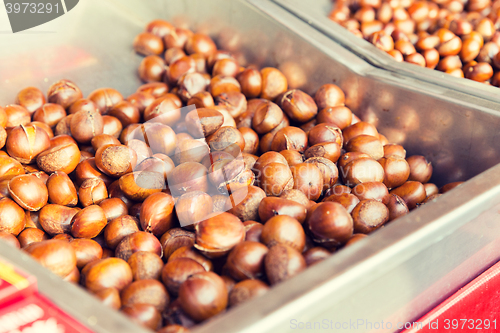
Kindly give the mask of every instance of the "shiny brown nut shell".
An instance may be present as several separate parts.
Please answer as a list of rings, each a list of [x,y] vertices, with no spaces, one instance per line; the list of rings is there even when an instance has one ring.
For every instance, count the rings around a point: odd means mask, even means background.
[[[43,230],[35,228],[26,228],[19,234],[17,238],[19,241],[21,248],[23,248],[33,243],[40,242],[49,238],[48,236]]]
[[[160,277],[162,269],[164,266],[162,259],[156,254],[151,252],[141,251],[143,252],[136,252],[131,255],[127,262],[131,268],[133,276],[134,281],[142,280],[147,279],[153,279],[158,280]]]
[[[180,286],[192,275],[206,271],[204,267],[200,264],[194,260],[189,258],[179,258],[174,260],[170,261],[165,265],[161,271],[161,280],[171,295],[177,296],[179,291]]]
[[[56,240],[45,240],[40,242],[29,244],[24,250],[43,266],[59,276],[64,277],[70,273],[76,266],[77,261],[75,253],[70,244],[64,241]]]
[[[33,162],[40,153],[50,147],[49,137],[45,131],[39,129],[35,126],[31,125],[19,125],[12,129],[7,137],[6,144],[6,148],[9,155],[13,158],[24,164],[29,164]]]
[[[214,109],[206,108],[201,108],[189,112],[186,116],[186,126],[189,133],[195,137],[199,138],[202,137],[207,137],[212,134],[216,132],[222,125],[224,121],[223,116],[220,112]]]
[[[347,242],[352,235],[353,231],[353,221],[350,215],[342,205],[336,202],[323,202],[315,206],[307,220],[307,227],[313,238],[316,242],[328,247],[336,247]]]
[[[122,306],[131,306],[139,304],[149,304],[154,306],[161,313],[168,305],[170,301],[170,298],[166,289],[160,281],[152,279],[146,279],[144,280],[139,280],[132,283],[121,291],[121,296]]]
[[[234,247],[228,256],[226,265],[229,273],[236,281],[239,281],[247,279],[257,279],[264,276],[264,259],[269,249],[264,245],[262,243],[250,241],[244,241]]]
[[[106,186],[103,180],[97,178],[85,179],[79,188],[78,195],[80,202],[83,207],[87,207],[91,205],[97,205],[108,197],[108,194]]]
[[[71,225],[71,233],[74,237],[81,238],[93,238],[97,236],[103,230],[107,223],[106,217],[102,208],[96,205],[91,205],[86,207],[80,211],[72,218]]]
[[[68,233],[68,235],[71,231],[71,222],[74,216],[79,212],[79,208],[75,208],[54,204],[48,204],[43,207],[40,211],[39,216],[39,222],[41,226],[48,234],[53,235]]]
[[[174,222],[174,200],[172,196],[166,193],[158,192],[159,193],[154,193],[145,199],[141,207],[140,214],[140,221],[142,230],[152,233],[157,237],[161,237],[167,230],[171,228]]]
[[[260,280],[249,279],[240,282],[235,285],[229,294],[229,298],[228,299],[230,308],[245,302],[253,298],[261,296],[269,290],[269,286]]]
[[[121,176],[119,180],[120,188],[127,197],[132,200],[139,201],[143,201],[150,195],[154,193],[161,192],[161,190],[165,188],[165,181],[163,175],[156,172],[144,171],[138,171],[130,173]]]
[[[92,292],[96,292],[108,288],[115,288],[120,291],[130,284],[132,281],[132,273],[129,265],[124,260],[117,258],[107,258],[88,263],[82,270],[82,285]]]
[[[343,178],[345,184],[349,186],[354,186],[366,182],[370,182],[374,181],[379,182],[383,182],[384,178],[384,170],[382,166],[376,161],[370,158],[358,158],[347,164],[345,167],[341,168],[341,174]]]
[[[347,193],[341,193],[337,194],[332,194],[328,196],[327,196],[321,201],[326,202],[336,202],[342,205],[348,212],[349,213],[351,213],[354,208],[360,201],[358,197],[353,194]]]
[[[263,170],[256,169],[260,171],[257,175],[260,186],[265,192],[267,196],[280,196],[283,191],[291,189],[294,187],[294,179],[291,171],[289,167],[285,164],[272,162],[263,166],[259,165]],[[260,157],[256,164],[259,163]],[[283,156],[279,154],[279,152],[278,155]],[[318,172],[319,175],[319,169]]]
[[[234,192],[227,198],[225,203],[224,210],[238,217],[241,221],[256,220],[259,218],[259,206],[262,201],[266,196],[265,192],[261,188],[254,186],[247,186],[249,187],[242,188]]]
[[[48,179],[46,184],[48,191],[48,197],[50,202],[54,204],[62,205],[67,206],[76,206],[78,202],[78,195],[74,184],[66,173],[59,171],[55,171]]]
[[[291,167],[290,168],[293,178],[293,188],[302,191],[309,199],[314,201],[319,199],[322,193],[323,189],[323,176],[320,169],[313,163],[302,163]]]
[[[122,307],[121,312],[128,317],[128,319],[137,324],[147,329],[154,331],[158,329],[161,325],[162,320],[162,316],[160,312],[152,305],[148,304],[136,304],[131,306]]]
[[[83,97],[81,90],[71,81],[67,80],[60,80],[50,86],[47,95],[47,100],[51,103],[55,103],[60,105],[66,109],[74,102],[79,99]]]
[[[263,228],[261,236],[261,240],[265,245],[270,246],[276,243],[281,243],[289,246],[300,252],[303,251],[305,244],[305,233],[300,222],[292,217],[284,215],[278,215],[280,216],[275,216],[266,221]]]
[[[278,243],[271,247],[265,258],[265,267],[266,275],[271,285],[273,285],[286,280],[298,274],[306,268],[306,262],[302,255],[294,249],[286,245]]]
[[[161,257],[162,255],[162,247],[158,239],[153,235],[147,232],[139,231],[132,234],[125,236],[116,247],[115,252],[116,257],[124,260],[128,260],[133,253],[141,251],[145,251],[154,253]]]
[[[423,183],[427,183],[430,179],[432,175],[433,169],[432,165],[424,156],[418,155],[414,155],[407,158],[406,160],[408,163],[410,169],[409,180],[413,181],[417,181]]]
[[[219,257],[229,252],[235,245],[244,240],[245,236],[245,231],[242,222],[235,216],[226,212],[219,213],[213,213],[211,217],[195,225],[196,242],[194,246],[208,257]]]
[[[135,233],[140,231],[139,226],[139,222],[136,218],[129,215],[125,215],[114,219],[108,224],[104,230],[104,237],[106,246],[111,249],[115,249],[118,244],[127,236]]]
[[[69,174],[74,171],[77,167],[80,161],[81,153],[76,144],[72,143],[68,143],[64,144],[58,145],[44,151],[38,155],[37,160],[37,165],[43,170],[47,173],[50,174],[57,171],[62,172]]]
[[[116,145],[112,144],[103,146],[96,150],[95,159],[97,168],[106,174],[113,177],[120,177],[132,171],[136,164],[137,160],[137,155],[135,151],[124,145]]]
[[[101,259],[103,251],[102,247],[95,241],[90,239],[85,239],[74,239],[69,243],[74,250],[76,255],[77,263],[76,262],[77,268],[82,269],[84,266],[92,261]]]
[[[361,200],[351,213],[354,225],[354,232],[359,233],[363,233],[367,234],[379,228],[386,222],[389,220],[389,211],[387,207],[382,203],[376,200]]]
[[[40,210],[48,202],[48,191],[46,186],[42,180],[32,175],[20,175],[11,179],[8,185],[9,192],[11,197],[18,205],[27,210],[34,211]]]
[[[190,248],[194,245],[195,241],[195,233],[179,228],[172,228],[163,234],[160,240],[162,246],[165,260],[168,260],[172,254],[178,249],[182,247]]]
[[[397,187],[401,185],[409,179],[410,173],[410,167],[407,161],[403,158],[395,156],[391,156],[387,157],[384,157],[378,160],[384,169],[384,179],[383,183],[389,188],[393,188]]]
[[[409,210],[405,202],[402,198],[395,194],[390,194],[389,199],[387,205],[387,207],[389,211],[389,221],[391,221],[395,219],[405,215],[409,213]]]
[[[182,309],[192,318],[199,322],[207,319],[221,312],[226,308],[228,300],[228,293],[223,279],[214,273],[210,272],[202,272],[190,276],[180,287],[179,292],[179,298]],[[199,292],[203,289],[203,293]]]
[[[405,202],[410,210],[414,208],[426,198],[426,194],[425,189],[422,183],[414,181],[408,181],[401,186],[390,191],[390,194],[395,194],[402,198]]]
[[[38,88],[34,87],[28,87],[23,89],[17,94],[16,98],[15,103],[27,109],[31,113],[35,112],[39,108],[43,105],[46,101],[44,94]]]

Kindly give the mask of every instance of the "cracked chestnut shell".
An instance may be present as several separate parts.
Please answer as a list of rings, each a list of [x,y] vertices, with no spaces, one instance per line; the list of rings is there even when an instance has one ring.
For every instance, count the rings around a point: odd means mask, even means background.
[[[264,159],[261,158],[265,155],[262,155],[256,163],[256,167],[255,167],[258,171],[257,175],[260,186],[265,192],[267,196],[280,196],[282,192],[294,188],[294,179],[291,170],[287,164],[273,162],[263,165]],[[275,153],[278,155],[286,162],[285,158],[281,154]],[[261,162],[257,168],[257,163]]]
[[[290,150],[294,150],[303,153],[308,145],[308,138],[306,133],[300,128],[291,126],[287,126],[277,131],[272,140],[271,145],[271,150],[275,151]]]
[[[104,125],[102,115],[97,111],[89,111],[81,110],[74,114],[71,119],[70,124],[70,128],[72,137],[78,142],[82,144],[86,144],[90,143],[92,138],[97,135],[103,134],[103,129]]]
[[[19,125],[12,129],[7,137],[6,144],[6,148],[9,155],[13,158],[24,164],[29,164],[33,162],[40,153],[50,147],[50,139],[46,132],[33,125]]]
[[[60,105],[66,109],[77,100],[83,97],[81,90],[71,81],[63,79],[51,85],[49,88],[47,95],[48,102],[55,103]]]
[[[84,208],[91,205],[97,205],[108,197],[108,194],[106,186],[103,180],[96,178],[92,178],[90,179],[86,179],[81,185],[79,189],[78,195],[81,203]]]
[[[310,120],[316,116],[318,112],[318,108],[313,98],[304,92],[297,89],[286,91],[279,100],[279,104],[283,110],[288,116],[292,120],[299,123],[304,123]]]
[[[194,246],[206,256],[212,258],[216,258],[222,256],[230,251],[237,244],[244,240],[245,236],[245,231],[244,226],[240,220],[234,215],[226,212],[214,213],[205,220],[195,225],[196,242]]]
[[[169,259],[172,254],[178,249],[182,247],[187,247],[189,248],[194,245],[195,241],[195,235],[193,232],[179,228],[173,228],[164,233],[161,238],[160,241],[162,245],[164,256],[165,259]]]
[[[158,192],[151,195],[144,200],[140,210],[140,221],[142,230],[152,233],[157,237],[161,237],[165,232],[171,228],[174,222],[174,200],[172,196],[166,193]]]
[[[225,203],[224,210],[236,216],[243,221],[253,220],[257,220],[259,216],[258,212],[260,203],[266,196],[265,192],[261,188],[254,186],[250,186],[239,189],[234,192],[226,199]]]
[[[190,134],[197,138],[207,137],[212,134],[216,132],[222,125],[224,121],[223,115],[218,111],[214,109],[206,108],[201,108],[191,111],[186,115],[185,120],[187,129]]]
[[[48,191],[46,186],[42,180],[32,175],[20,175],[11,179],[8,185],[9,192],[12,199],[23,208],[30,211],[37,211],[47,204],[48,198]]]

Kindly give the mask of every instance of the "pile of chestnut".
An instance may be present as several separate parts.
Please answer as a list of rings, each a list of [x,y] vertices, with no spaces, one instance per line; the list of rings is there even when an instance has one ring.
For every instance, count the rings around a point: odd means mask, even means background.
[[[454,76],[473,80],[500,87],[500,17],[500,1],[482,0],[438,0],[426,1],[404,0],[362,0],[356,1],[336,0],[329,17],[357,36],[367,40],[399,61],[405,61],[420,66],[439,70]]]
[[[360,240],[373,231],[460,184],[452,183],[440,189],[430,182],[433,166],[422,156],[408,156],[402,145],[392,144],[369,123],[360,121],[345,104],[345,93],[335,84],[322,85],[313,97],[298,89],[288,89],[287,78],[276,68],[242,68],[230,53],[219,50],[208,35],[177,28],[162,20],[155,20],[134,40],[134,49],[145,56],[139,67],[139,75],[146,83],[126,98],[112,88],[97,89],[84,98],[78,86],[67,79],[54,83],[45,95],[38,88],[28,87],[19,92],[14,103],[0,108],[0,233],[0,238],[25,251],[47,268],[64,279],[81,285],[107,305],[122,312],[139,324],[162,333],[187,332],[190,327],[267,291],[269,287],[290,278],[341,248]]]

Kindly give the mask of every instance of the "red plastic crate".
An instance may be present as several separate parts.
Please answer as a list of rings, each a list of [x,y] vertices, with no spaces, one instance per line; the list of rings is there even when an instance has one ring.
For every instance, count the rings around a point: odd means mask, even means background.
[[[423,333],[470,332],[500,332],[500,261],[450,297],[430,312],[415,322],[411,323],[412,327],[409,327],[410,323],[407,323],[407,328],[403,333]]]

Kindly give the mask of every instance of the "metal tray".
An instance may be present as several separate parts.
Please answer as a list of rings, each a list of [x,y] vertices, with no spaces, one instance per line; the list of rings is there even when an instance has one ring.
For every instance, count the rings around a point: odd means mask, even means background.
[[[183,1],[165,0],[141,2],[130,0],[86,0],[57,20],[29,31],[13,35],[0,32],[0,104],[11,103],[18,90],[28,85],[35,85],[46,91],[51,82],[64,77],[75,81],[86,94],[99,87],[111,86],[128,96],[140,84],[135,72],[141,58],[131,48],[132,39],[151,19],[160,18],[212,34],[221,48],[237,51],[240,61],[249,64],[277,66],[287,73],[292,67],[291,85],[312,93],[323,83],[336,82],[347,94],[347,105],[364,120],[374,123],[391,141],[404,144],[409,154],[424,154],[432,161],[435,169],[433,181],[439,184],[472,178],[462,186],[381,229],[370,237],[336,254],[299,275],[273,288],[265,295],[240,306],[197,327],[193,332],[295,332],[303,323],[316,321],[323,325],[347,325],[346,332],[372,331],[369,326],[353,328],[352,324],[361,320],[385,324],[383,332],[394,332],[398,322],[416,319],[500,259],[500,165],[495,166],[500,160],[500,104],[476,97],[465,98],[460,92],[373,67],[326,36],[274,3],[263,0],[187,0]],[[52,298],[54,302],[99,332],[141,332],[136,327],[123,321],[123,316],[103,307],[77,287],[66,283],[47,272],[39,273],[40,290]],[[27,257],[0,245],[0,252],[30,271],[38,274],[40,267]],[[0,16],[0,31],[8,29]]]
[[[328,16],[333,4],[332,0],[310,0],[306,1],[296,0],[271,0],[293,13],[315,28],[321,31],[349,50],[366,60],[375,66],[398,73],[442,86],[468,94],[481,97],[496,102],[500,102],[500,96],[498,88],[466,79],[457,78],[437,70],[433,70],[404,62],[402,63],[395,61],[391,56],[380,50],[364,39],[356,37],[345,29],[340,25],[330,20]]]

